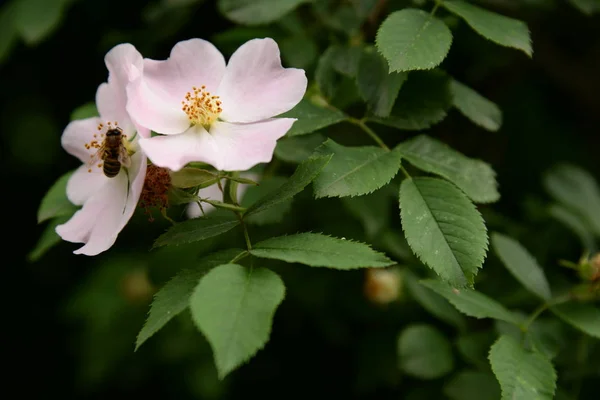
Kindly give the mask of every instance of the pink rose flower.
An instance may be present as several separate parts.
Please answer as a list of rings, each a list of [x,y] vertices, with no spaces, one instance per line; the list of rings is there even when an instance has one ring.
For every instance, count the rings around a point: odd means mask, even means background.
[[[73,173],[67,184],[67,197],[74,204],[83,206],[64,224],[57,226],[56,231],[65,241],[86,244],[73,252],[76,254],[96,255],[110,248],[114,243],[119,233],[133,215],[141,193],[146,173],[147,158],[139,149],[139,137],[150,137],[150,132],[131,119],[126,110],[126,86],[130,80],[139,77],[142,67],[142,56],[131,44],[123,44],[115,47],[106,54],[105,61],[109,74],[108,83],[100,84],[96,94],[96,101],[99,117],[73,121],[67,126],[62,136],[62,145],[67,152],[79,158],[84,164]],[[105,143],[106,135],[109,130],[119,131],[123,137],[119,151],[120,168],[114,177],[110,177],[105,174],[105,163],[99,151]],[[113,173],[115,169],[113,161]]]
[[[162,61],[144,59],[142,73],[127,86],[127,111],[140,125],[162,135],[140,139],[140,146],[154,164],[173,170],[179,170],[189,162],[206,162],[221,171],[242,171],[271,160],[277,140],[289,130],[296,119],[274,117],[293,108],[302,98],[306,90],[307,80],[302,69],[282,68],[279,49],[275,41],[269,38],[251,40],[241,46],[231,57],[227,66],[223,55],[210,43],[199,38],[183,41],[175,45],[169,59]]]

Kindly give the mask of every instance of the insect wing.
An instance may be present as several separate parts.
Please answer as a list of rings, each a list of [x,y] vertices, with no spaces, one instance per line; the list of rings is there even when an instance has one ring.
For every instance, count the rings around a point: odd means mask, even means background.
[[[131,159],[128,151],[124,145],[121,145],[119,149],[119,153],[118,160],[121,164],[123,166],[127,168],[131,167]]]
[[[90,156],[90,160],[87,162],[87,166],[90,167],[102,161],[103,161],[103,157],[105,153],[106,149],[106,146],[104,142],[100,147],[95,153]]]

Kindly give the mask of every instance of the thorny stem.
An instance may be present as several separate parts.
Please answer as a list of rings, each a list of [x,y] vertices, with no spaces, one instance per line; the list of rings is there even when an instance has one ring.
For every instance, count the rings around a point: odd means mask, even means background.
[[[359,127],[373,139],[379,146],[387,151],[390,151],[389,147],[385,144],[381,138],[370,128],[365,123],[364,119],[359,120],[359,119],[348,117],[348,121],[353,124]]]

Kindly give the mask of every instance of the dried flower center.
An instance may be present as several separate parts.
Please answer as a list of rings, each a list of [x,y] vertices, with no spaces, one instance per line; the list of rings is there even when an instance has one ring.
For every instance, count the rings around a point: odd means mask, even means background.
[[[201,125],[207,128],[217,119],[222,111],[221,103],[219,96],[211,95],[211,93],[207,91],[204,85],[199,88],[197,87],[192,87],[192,92],[187,92],[184,101],[182,101],[182,109],[187,115],[191,123],[195,125]]]
[[[152,164],[148,165],[143,188],[140,197],[140,207],[144,208],[149,217],[150,221],[153,221],[151,213],[149,209],[152,207],[157,207],[162,211],[168,207],[168,194],[171,184],[171,180],[169,170]]]

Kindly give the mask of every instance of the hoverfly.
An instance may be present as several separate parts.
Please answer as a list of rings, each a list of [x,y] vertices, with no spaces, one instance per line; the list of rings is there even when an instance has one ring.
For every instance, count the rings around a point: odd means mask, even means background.
[[[109,125],[109,129],[106,133],[105,138],[98,150],[95,154],[91,156],[90,165],[103,161],[103,165],[102,166],[104,175],[109,178],[113,178],[119,174],[122,165],[127,168],[131,166],[131,159],[128,151],[124,143],[126,137],[123,133],[122,129],[117,126],[113,127]]]

